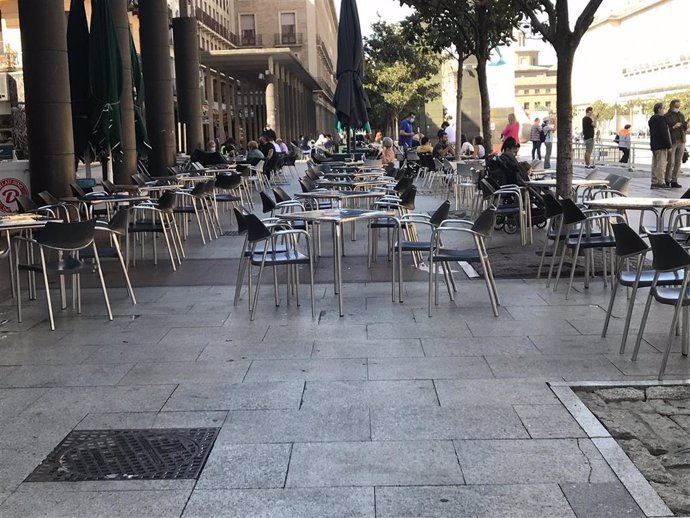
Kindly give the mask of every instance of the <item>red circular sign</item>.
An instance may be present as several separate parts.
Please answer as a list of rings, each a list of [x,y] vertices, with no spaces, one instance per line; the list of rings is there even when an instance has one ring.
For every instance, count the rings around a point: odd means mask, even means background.
[[[24,195],[28,196],[29,192],[25,184],[18,179],[10,177],[11,178],[5,178],[0,180],[0,212],[4,212],[8,213],[17,211],[16,199],[20,195]]]

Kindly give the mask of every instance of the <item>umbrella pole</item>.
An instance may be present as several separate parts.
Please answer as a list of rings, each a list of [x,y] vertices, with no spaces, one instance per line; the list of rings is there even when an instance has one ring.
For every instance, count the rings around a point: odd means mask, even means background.
[[[87,148],[85,155],[85,161],[84,159],[85,167],[86,178],[92,178],[91,161],[89,149]]]
[[[108,152],[107,173],[107,179],[108,181],[113,182],[113,178],[112,153],[112,149],[110,143],[108,146]]]
[[[350,127],[349,125],[345,127],[346,131],[346,141],[347,145],[346,149],[348,154],[351,154],[351,150],[350,133]]]

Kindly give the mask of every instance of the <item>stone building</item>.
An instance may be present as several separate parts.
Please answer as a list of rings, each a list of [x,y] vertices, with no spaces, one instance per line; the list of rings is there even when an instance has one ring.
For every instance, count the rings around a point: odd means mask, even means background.
[[[528,114],[535,112],[555,112],[556,104],[557,69],[556,65],[540,65],[539,60],[539,50],[521,47],[515,50],[515,102]]]

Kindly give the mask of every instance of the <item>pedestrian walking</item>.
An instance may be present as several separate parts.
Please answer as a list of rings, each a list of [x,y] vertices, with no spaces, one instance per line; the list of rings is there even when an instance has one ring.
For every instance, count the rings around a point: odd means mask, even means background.
[[[399,129],[399,136],[398,143],[401,147],[405,149],[411,147],[412,143],[412,139],[415,133],[414,126],[415,116],[415,112],[410,112],[407,117],[400,122]]]
[[[542,130],[539,118],[535,118],[532,126],[530,132],[530,140],[532,143],[532,160],[534,160],[536,156],[540,161],[541,159]]]
[[[544,161],[544,169],[551,169],[551,163],[550,161],[552,152],[553,138],[553,133],[555,129],[554,125],[551,123],[550,119],[544,119],[542,126],[542,130],[544,141],[545,150]]]
[[[508,116],[508,122],[504,128],[501,133],[501,139],[504,143],[507,139],[512,137],[516,142],[520,143],[520,123],[517,121],[514,113],[510,113]]]
[[[685,150],[686,134],[688,127],[688,123],[683,115],[680,111],[680,101],[676,99],[671,101],[669,109],[665,116],[670,131],[671,139],[671,149],[669,150],[665,174],[665,180],[668,185],[673,188],[679,188],[683,187],[677,181],[683,155]]]
[[[622,153],[622,155],[619,161],[621,163],[628,163],[629,159],[631,144],[630,124],[626,124],[623,129],[622,128],[618,134],[618,146]]]
[[[654,105],[654,115],[649,119],[650,145],[653,154],[651,174],[652,174],[651,187],[653,189],[664,188],[668,187],[665,181],[665,176],[668,154],[671,147],[671,136],[667,120],[663,112],[663,103],[659,102]]]
[[[582,127],[583,139],[585,146],[585,153],[584,158],[585,164],[585,168],[592,169],[595,167],[591,163],[591,156],[593,151],[595,134],[596,120],[593,114],[593,107],[587,107],[585,116],[582,120]]]

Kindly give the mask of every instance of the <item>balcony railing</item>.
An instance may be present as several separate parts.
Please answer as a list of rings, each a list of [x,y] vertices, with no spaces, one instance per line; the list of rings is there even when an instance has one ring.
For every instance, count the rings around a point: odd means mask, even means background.
[[[274,44],[277,46],[301,46],[303,43],[303,33],[275,33],[274,36]]]
[[[240,45],[244,47],[262,47],[263,45],[262,39],[262,35],[254,33],[243,33],[240,40]]]
[[[236,46],[239,44],[239,39],[237,35],[232,32],[226,27],[221,24],[201,8],[197,7],[195,13],[197,20],[209,29]]]

